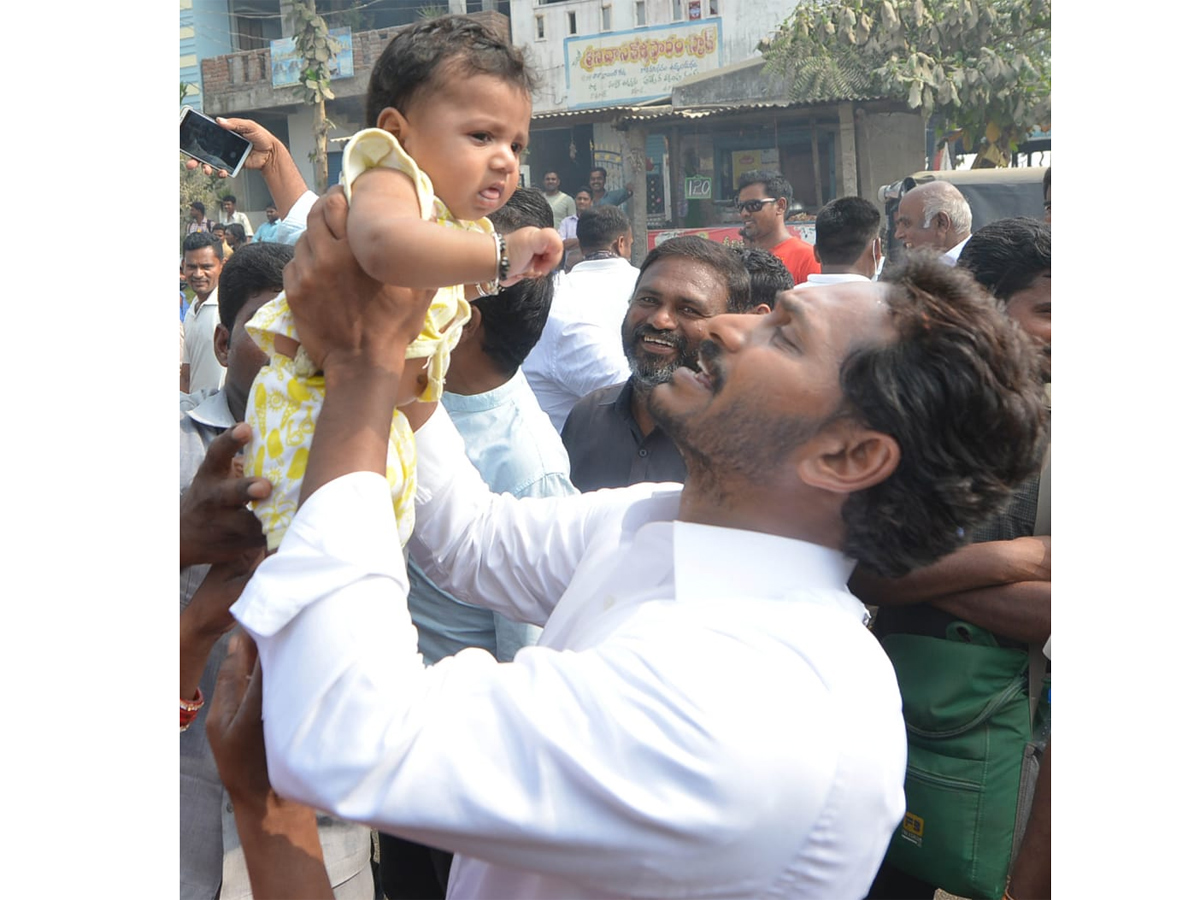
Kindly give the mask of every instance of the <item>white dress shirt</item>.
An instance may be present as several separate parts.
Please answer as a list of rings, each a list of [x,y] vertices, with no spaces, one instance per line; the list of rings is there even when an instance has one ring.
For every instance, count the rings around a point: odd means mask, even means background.
[[[214,342],[215,330],[219,322],[218,289],[214,289],[208,298],[200,304],[196,297],[185,316],[184,323],[185,335],[184,360],[189,366],[190,378],[188,394],[203,390],[214,390],[223,387],[227,368],[220,363],[215,354]]]
[[[581,261],[557,281],[550,313],[540,339],[522,365],[522,369],[541,406],[560,433],[567,417],[576,402],[597,389],[624,382],[631,375],[621,340],[621,329],[639,273],[638,269],[622,258]]]
[[[564,498],[524,499],[491,494],[467,460],[448,416],[440,409],[418,433],[418,527],[408,547],[420,565],[459,597],[546,624],[541,641],[502,664],[482,650],[467,650],[424,669],[404,602],[405,576],[386,480],[373,473],[352,473],[321,487],[301,508],[278,553],[265,561],[232,611],[258,642],[264,671],[264,726],[271,781],[283,795],[455,853],[449,898],[781,897],[852,898],[865,895],[904,809],[905,734],[894,670],[864,623],[865,609],[844,586],[853,563],[835,550],[762,533],[677,522],[680,486],[643,485]]]
[[[806,281],[795,286],[799,288],[809,288],[824,285],[860,282],[865,283],[870,283],[871,279],[856,273],[814,273],[809,275]]]
[[[950,266],[956,266],[957,262],[962,250],[970,239],[970,234],[969,236],[939,256],[939,261]]]

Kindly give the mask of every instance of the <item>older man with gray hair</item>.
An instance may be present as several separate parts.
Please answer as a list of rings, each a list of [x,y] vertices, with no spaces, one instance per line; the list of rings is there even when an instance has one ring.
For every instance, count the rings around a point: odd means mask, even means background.
[[[946,182],[935,181],[912,188],[901,199],[895,217],[895,238],[907,249],[919,248],[938,251],[940,262],[954,266],[962,249],[971,236],[972,213],[968,202],[958,189]]]

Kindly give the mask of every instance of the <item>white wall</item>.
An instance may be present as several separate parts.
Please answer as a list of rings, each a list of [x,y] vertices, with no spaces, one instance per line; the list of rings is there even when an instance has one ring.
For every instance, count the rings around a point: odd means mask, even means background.
[[[611,32],[635,29],[636,0],[585,0],[539,5],[533,0],[511,0],[510,19],[514,43],[525,48],[529,58],[542,76],[544,89],[535,100],[535,113],[568,108],[563,41],[567,38],[601,34],[602,6],[611,6]],[[721,25],[721,65],[728,65],[757,55],[755,48],[761,39],[774,31],[795,6],[795,0],[717,0],[719,16],[708,15],[712,0],[701,0],[703,20],[719,18]],[[676,21],[673,16],[674,0],[646,0],[646,27],[669,25]],[[536,39],[536,19],[542,17],[545,37],[541,40]],[[575,12],[576,34],[568,34],[568,15]],[[685,16],[689,0],[681,0]],[[622,99],[613,97],[612,103],[619,104]]]

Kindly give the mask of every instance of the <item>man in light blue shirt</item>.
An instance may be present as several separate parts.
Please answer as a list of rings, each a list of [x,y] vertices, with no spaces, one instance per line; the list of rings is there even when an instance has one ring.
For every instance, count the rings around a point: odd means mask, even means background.
[[[549,313],[553,292],[552,278],[526,279],[496,295],[473,300],[471,318],[453,352],[442,402],[465,443],[467,454],[493,491],[521,497],[567,496],[577,493],[569,478],[570,462],[555,427],[542,409],[519,367],[539,338]],[[428,665],[469,646],[485,648],[502,661],[510,661],[520,647],[536,642],[540,628],[511,621],[494,612],[462,603],[438,588],[411,562],[409,608],[418,632],[419,649]],[[548,226],[553,217],[548,204],[538,191],[523,187],[491,219],[501,234],[526,225]]]
[[[265,214],[267,218],[267,222],[263,223],[254,234],[253,239],[254,242],[278,242],[277,234],[279,226],[279,216],[276,208],[272,203],[265,208]]]

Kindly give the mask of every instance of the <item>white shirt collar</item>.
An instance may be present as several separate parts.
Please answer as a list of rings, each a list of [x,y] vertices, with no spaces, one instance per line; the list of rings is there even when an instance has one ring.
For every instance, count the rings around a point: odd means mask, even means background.
[[[702,601],[727,599],[741,595],[786,599],[810,599],[835,605],[865,622],[866,608],[845,587],[856,562],[839,551],[807,542],[764,533],[677,521],[674,525],[674,573],[677,599]],[[713,566],[713,560],[724,560],[724,565]]]
[[[965,239],[945,252],[941,257],[942,261],[950,265],[955,265],[963,248],[970,239],[971,234]]]
[[[857,282],[868,282],[872,280],[857,273],[813,273],[808,276],[806,281],[796,286],[801,287]]]
[[[187,412],[188,416],[198,423],[214,428],[225,429],[231,427],[236,423],[230,410],[226,393],[223,388],[213,393]]]

